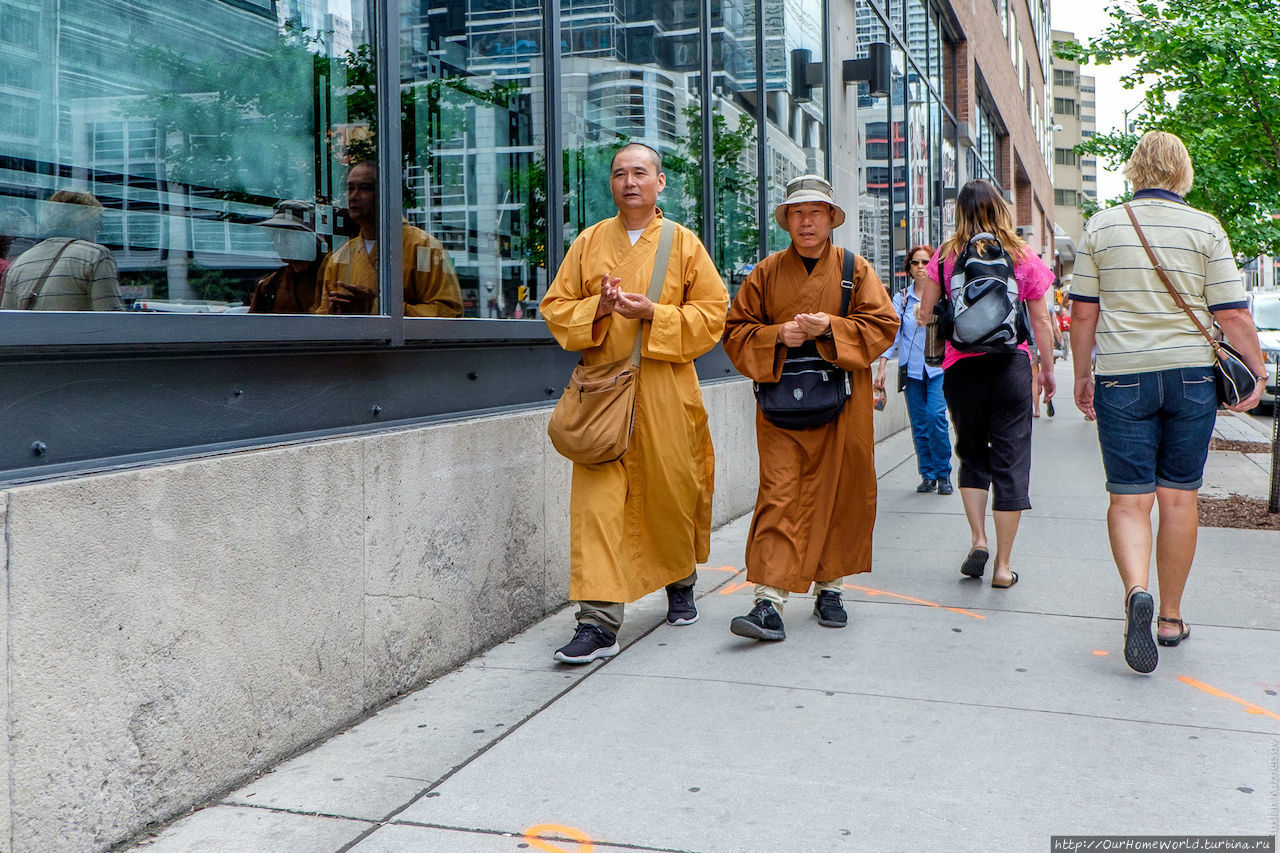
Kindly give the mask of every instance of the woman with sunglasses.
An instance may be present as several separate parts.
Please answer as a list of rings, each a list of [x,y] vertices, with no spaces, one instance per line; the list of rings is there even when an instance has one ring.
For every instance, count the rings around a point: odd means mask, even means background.
[[[894,308],[902,323],[893,345],[880,358],[872,386],[883,391],[885,385],[887,361],[896,356],[899,362],[899,390],[905,393],[921,482],[915,490],[919,493],[935,492],[944,496],[954,493],[951,481],[951,448],[943,386],[943,371],[941,367],[926,365],[924,360],[925,326],[916,323],[915,308],[919,304],[921,287],[928,282],[926,268],[934,250],[929,245],[917,245],[910,250],[905,263],[909,284],[893,298]]]

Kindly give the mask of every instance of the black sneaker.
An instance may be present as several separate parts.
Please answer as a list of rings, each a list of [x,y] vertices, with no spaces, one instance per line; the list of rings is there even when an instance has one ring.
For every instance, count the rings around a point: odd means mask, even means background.
[[[847,613],[843,605],[841,593],[831,590],[823,590],[818,593],[813,611],[820,625],[838,628],[846,626],[848,620]]]
[[[573,639],[554,653],[554,658],[558,661],[570,664],[586,664],[598,659],[610,657],[617,654],[620,650],[614,632],[591,623],[581,622],[577,626]]]
[[[668,610],[665,618],[669,625],[680,626],[688,625],[697,621],[699,617],[694,600],[694,586],[678,586],[673,584],[665,587],[668,598]]]
[[[730,630],[734,635],[760,640],[785,640],[785,631],[782,618],[770,601],[758,600],[748,615],[736,617],[731,621]]]
[[[937,480],[930,478],[923,478],[921,482],[917,487],[916,491],[919,493],[924,493],[933,492],[937,486]]]
[[[937,494],[945,496],[953,493],[954,489],[952,484],[947,477],[937,479]]]

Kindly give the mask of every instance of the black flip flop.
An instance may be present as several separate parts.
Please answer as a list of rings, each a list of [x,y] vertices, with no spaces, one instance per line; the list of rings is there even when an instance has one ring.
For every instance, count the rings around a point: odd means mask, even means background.
[[[961,574],[973,578],[980,578],[983,576],[986,563],[989,558],[989,552],[983,549],[974,549],[967,556],[960,570]]]
[[[1133,670],[1142,673],[1150,673],[1156,669],[1158,662],[1158,650],[1153,640],[1151,623],[1154,613],[1154,603],[1152,597],[1148,592],[1135,588],[1129,595],[1126,602],[1126,614],[1124,654],[1126,662]]]

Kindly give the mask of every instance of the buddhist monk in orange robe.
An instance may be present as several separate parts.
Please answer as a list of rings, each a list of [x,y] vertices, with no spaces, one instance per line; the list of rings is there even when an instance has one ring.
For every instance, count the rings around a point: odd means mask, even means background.
[[[792,234],[791,246],[766,258],[751,271],[735,298],[727,319],[724,348],[737,370],[758,383],[778,382],[788,351],[813,341],[821,358],[850,373],[851,395],[834,421],[813,428],[792,429],[776,426],[757,411],[756,425],[759,461],[759,490],[746,551],[747,580],[756,585],[753,611],[731,622],[732,633],[754,639],[779,640],[786,638],[781,613],[789,592],[805,593],[816,584],[815,614],[823,625],[840,628],[848,621],[840,593],[846,575],[869,571],[877,495],[873,451],[871,363],[892,343],[900,324],[885,288],[864,257],[855,257],[848,311],[841,317],[843,250],[832,245],[829,233],[846,218],[833,199],[830,184],[818,176],[802,176],[789,183],[786,199],[775,211],[775,219]]]
[[[709,555],[714,455],[694,359],[712,349],[721,338],[729,299],[724,283],[696,233],[676,224],[659,297],[651,302],[647,297],[664,219],[654,203],[666,180],[657,151],[635,142],[618,150],[611,167],[611,188],[619,213],[584,230],[573,242],[540,307],[550,331],[564,349],[580,353],[585,366],[607,368],[630,360],[637,333],[642,343],[630,449],[615,462],[573,465],[570,510],[571,564],[569,597],[579,605],[574,640],[555,652],[555,660],[579,665],[618,653],[616,634],[622,623],[625,604],[666,586],[669,624],[688,625],[698,618],[693,595],[697,564]]]

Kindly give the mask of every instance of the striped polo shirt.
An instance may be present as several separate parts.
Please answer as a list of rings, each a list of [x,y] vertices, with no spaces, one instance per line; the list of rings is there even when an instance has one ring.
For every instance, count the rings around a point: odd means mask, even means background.
[[[1099,303],[1096,373],[1103,376],[1212,365],[1214,357],[1210,346],[1158,277],[1123,206],[1115,206],[1096,214],[1088,220],[1076,259],[1070,294],[1072,300]],[[1243,286],[1225,231],[1214,216],[1186,205],[1176,194],[1162,190],[1139,190],[1130,204],[1157,258],[1172,283],[1204,326],[1211,327],[1212,311],[1248,307]]]

